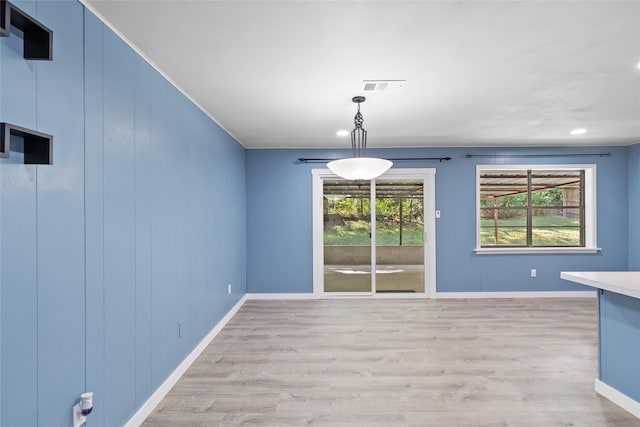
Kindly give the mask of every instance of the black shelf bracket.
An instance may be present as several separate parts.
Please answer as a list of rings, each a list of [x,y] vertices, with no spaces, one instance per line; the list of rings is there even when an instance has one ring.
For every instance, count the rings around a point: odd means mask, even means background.
[[[52,60],[53,40],[53,32],[41,23],[8,1],[4,0],[0,0],[0,36],[9,37],[11,32],[11,26],[14,26],[23,32],[24,46],[24,58],[32,60]]]
[[[51,135],[35,131],[7,123],[0,123],[0,158],[8,158],[11,150],[11,136],[22,137],[24,142],[22,147],[17,147],[12,151],[24,153],[24,164],[52,164],[52,148],[53,136]]]

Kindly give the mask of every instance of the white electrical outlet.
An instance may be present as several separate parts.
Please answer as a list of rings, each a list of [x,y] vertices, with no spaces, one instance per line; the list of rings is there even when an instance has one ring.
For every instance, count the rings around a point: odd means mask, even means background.
[[[231,294],[232,293],[232,289],[231,284],[228,284],[228,294]]]
[[[536,278],[537,276],[537,270],[535,269],[531,269],[531,276],[532,278]]]
[[[435,213],[436,220],[437,218],[438,220],[441,216],[441,212],[440,210],[436,210]]]

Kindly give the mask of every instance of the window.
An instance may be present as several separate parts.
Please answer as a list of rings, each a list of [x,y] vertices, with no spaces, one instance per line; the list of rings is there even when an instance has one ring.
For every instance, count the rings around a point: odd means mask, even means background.
[[[484,253],[579,252],[588,251],[593,253],[597,250],[595,240],[595,165],[555,165],[551,166],[517,165],[477,165],[477,239],[476,252]]]

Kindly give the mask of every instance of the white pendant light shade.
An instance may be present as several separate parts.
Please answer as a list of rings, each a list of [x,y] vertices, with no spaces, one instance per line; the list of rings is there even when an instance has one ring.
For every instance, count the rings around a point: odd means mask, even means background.
[[[357,96],[352,98],[352,102],[357,103],[357,112],[354,118],[354,123],[355,127],[351,133],[351,138],[353,157],[344,159],[335,160],[328,163],[327,166],[333,173],[344,179],[351,180],[371,180],[383,174],[394,164],[389,160],[378,158],[364,157],[367,140],[367,131],[362,127],[364,119],[360,111],[360,104],[367,99],[363,96]]]
[[[371,180],[383,174],[390,169],[393,164],[391,161],[379,158],[359,157],[354,157],[329,162],[327,166],[333,173],[344,179],[351,180]]]

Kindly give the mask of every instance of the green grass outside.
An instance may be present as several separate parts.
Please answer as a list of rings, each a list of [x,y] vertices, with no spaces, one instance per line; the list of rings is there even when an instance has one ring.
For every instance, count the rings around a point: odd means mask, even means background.
[[[533,246],[578,246],[580,242],[579,220],[559,217],[534,217]],[[345,225],[339,225],[324,230],[324,245],[370,245],[370,223],[366,221],[347,221]],[[526,223],[523,218],[498,220],[498,245],[526,245]],[[377,233],[377,245],[399,245],[399,228],[397,224],[379,223]],[[411,224],[403,226],[403,245],[423,245],[423,226],[419,224]],[[481,220],[481,245],[495,245],[494,220]],[[554,227],[552,228],[536,228],[538,227]],[[515,226],[520,228],[505,228]]]
[[[578,246],[580,243],[580,235],[579,220],[560,217],[534,217],[532,236],[534,246]],[[498,245],[526,245],[526,220],[523,218],[516,218],[512,219],[503,219],[498,221]],[[494,222],[491,218],[486,220],[481,220],[481,245],[496,245],[495,236]],[[514,226],[519,228],[504,228]]]
[[[370,223],[366,221],[361,220],[359,221],[347,221],[344,226],[338,225],[325,230],[324,235],[324,245],[370,245]],[[397,224],[377,223],[377,245],[399,245],[399,228]],[[423,245],[423,226],[418,224],[403,225],[403,245]]]

